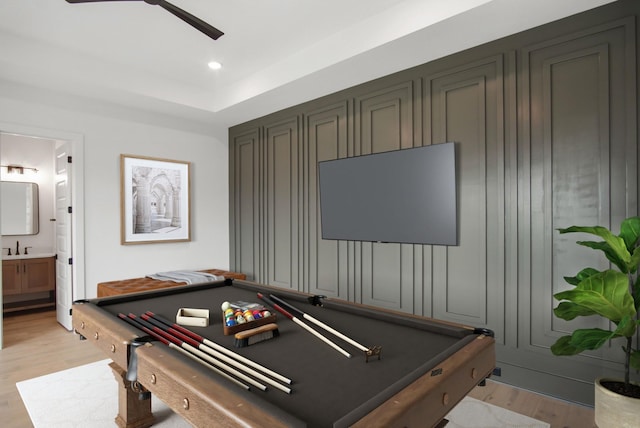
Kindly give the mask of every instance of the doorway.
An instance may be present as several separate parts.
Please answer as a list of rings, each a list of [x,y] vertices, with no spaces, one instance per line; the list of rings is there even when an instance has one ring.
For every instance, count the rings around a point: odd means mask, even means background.
[[[2,135],[22,138],[25,154],[30,150],[29,143],[37,141],[41,146],[46,139],[51,145],[51,174],[46,180],[50,181],[47,186],[50,190],[49,200],[52,205],[48,207],[51,215],[41,219],[41,224],[47,224],[50,233],[51,245],[57,257],[56,266],[56,302],[57,321],[67,330],[71,330],[70,306],[72,301],[84,298],[86,293],[84,278],[84,232],[83,183],[84,143],[82,135],[70,132],[39,128],[33,126],[4,123],[0,122],[0,144]],[[67,205],[61,210],[60,193],[61,188],[67,192],[61,203]],[[2,347],[2,320],[0,316],[0,350]],[[61,211],[69,216],[58,220],[62,216]],[[0,159],[3,166],[6,159]],[[0,289],[3,284],[0,279]],[[0,292],[0,304],[2,299]]]

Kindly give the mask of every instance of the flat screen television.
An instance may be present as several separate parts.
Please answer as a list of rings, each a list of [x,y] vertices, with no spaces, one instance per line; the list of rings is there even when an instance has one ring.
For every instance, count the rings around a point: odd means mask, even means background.
[[[455,142],[413,148],[318,162],[322,239],[341,240],[441,245],[458,245]]]

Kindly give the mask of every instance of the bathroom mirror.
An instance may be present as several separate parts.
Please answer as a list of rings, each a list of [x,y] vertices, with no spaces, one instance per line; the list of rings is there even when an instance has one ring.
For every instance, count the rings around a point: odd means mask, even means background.
[[[36,235],[39,231],[39,204],[38,187],[37,183],[0,181],[1,210],[0,215],[1,222],[0,229],[2,235]]]

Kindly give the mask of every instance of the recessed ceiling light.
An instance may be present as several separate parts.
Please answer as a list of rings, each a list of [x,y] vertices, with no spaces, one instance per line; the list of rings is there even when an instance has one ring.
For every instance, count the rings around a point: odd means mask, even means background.
[[[213,70],[218,70],[222,68],[222,64],[216,61],[212,61],[208,63],[209,68]]]

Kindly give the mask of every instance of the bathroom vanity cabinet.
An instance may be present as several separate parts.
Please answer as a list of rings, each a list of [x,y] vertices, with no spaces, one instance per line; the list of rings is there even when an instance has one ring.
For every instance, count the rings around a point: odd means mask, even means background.
[[[11,259],[2,261],[2,271],[3,311],[6,312],[50,306],[55,306],[55,261],[54,257]]]

